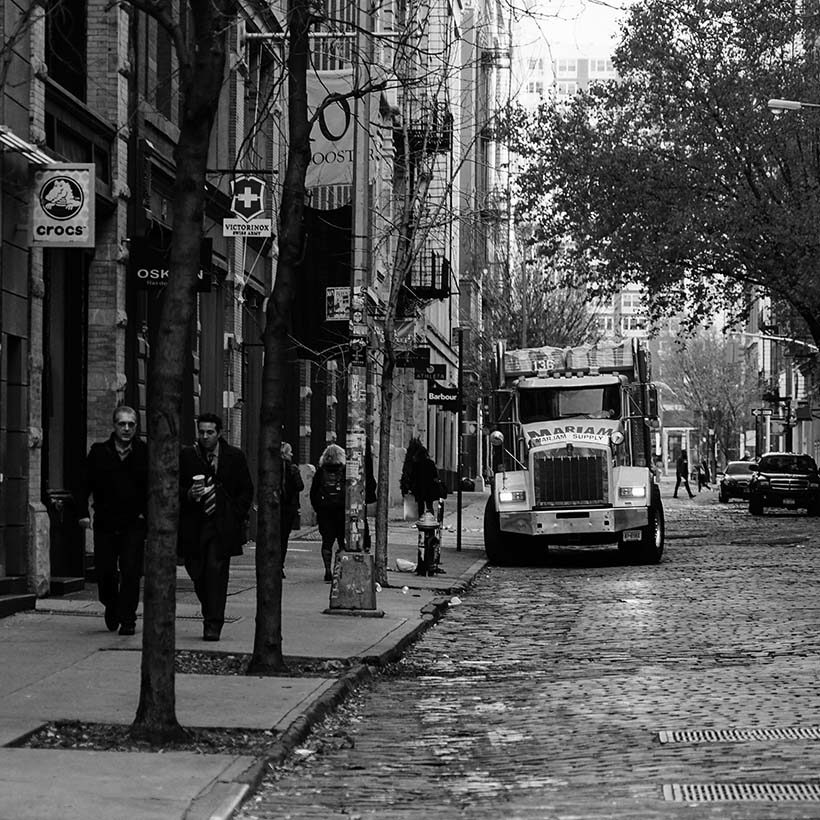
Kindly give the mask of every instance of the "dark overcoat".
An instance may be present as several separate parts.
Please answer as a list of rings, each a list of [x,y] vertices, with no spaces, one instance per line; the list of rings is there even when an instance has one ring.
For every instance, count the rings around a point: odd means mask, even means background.
[[[241,449],[231,446],[220,437],[217,470],[215,474],[216,506],[213,520],[222,542],[224,554],[230,556],[240,555],[245,538],[245,526],[251,507],[254,489],[246,458]],[[191,557],[196,555],[200,547],[200,531],[206,520],[202,503],[190,499],[188,494],[193,482],[193,475],[212,473],[211,467],[201,449],[197,444],[182,448],[180,459],[180,515],[178,549],[182,557]]]

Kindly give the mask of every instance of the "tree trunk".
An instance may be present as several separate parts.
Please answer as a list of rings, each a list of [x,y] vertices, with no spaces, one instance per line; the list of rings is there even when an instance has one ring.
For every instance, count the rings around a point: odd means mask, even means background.
[[[268,674],[283,670],[281,610],[282,593],[281,507],[282,469],[280,453],[281,433],[285,418],[284,390],[287,377],[290,319],[295,280],[304,245],[305,178],[310,156],[307,100],[308,36],[311,19],[307,0],[289,0],[288,16],[290,34],[288,62],[288,157],[281,201],[279,251],[275,284],[266,311],[266,324],[263,336],[265,354],[260,417],[258,517],[256,555],[257,597],[256,623],[253,652],[249,672],[255,674]]]
[[[176,175],[173,205],[173,232],[168,283],[164,291],[157,341],[150,363],[148,403],[148,532],[145,555],[144,619],[140,698],[131,733],[158,745],[183,734],[175,713],[175,614],[177,534],[179,514],[179,465],[181,404],[185,359],[191,355],[191,337],[203,225],[207,160],[211,133],[225,71],[227,19],[215,3],[191,2],[195,42],[193,64],[177,40],[183,99],[181,132],[175,151]]]

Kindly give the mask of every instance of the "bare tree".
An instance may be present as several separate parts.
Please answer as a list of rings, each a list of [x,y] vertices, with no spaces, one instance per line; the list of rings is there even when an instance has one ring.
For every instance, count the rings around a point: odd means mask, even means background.
[[[706,431],[713,429],[720,450],[727,459],[736,453],[740,434],[744,429],[753,397],[758,394],[757,372],[749,368],[743,360],[738,358],[738,345],[731,336],[713,328],[701,330],[686,339],[679,338],[665,345],[659,358],[659,373],[662,379],[675,393],[683,405],[693,410]]]
[[[236,9],[232,0],[189,0],[188,7],[179,9],[169,0],[147,4],[135,0],[133,4],[155,18],[173,41],[178,61],[181,100],[180,133],[174,152],[176,171],[173,202],[174,229],[170,252],[170,276],[163,295],[161,316],[149,374],[148,415],[149,471],[148,526],[144,604],[144,623],[140,697],[132,733],[158,744],[175,738],[182,732],[175,712],[175,604],[177,525],[179,514],[179,464],[181,404],[185,358],[190,346],[205,205],[206,171],[212,129],[225,74],[228,34]],[[190,11],[190,28],[183,28],[180,17]]]

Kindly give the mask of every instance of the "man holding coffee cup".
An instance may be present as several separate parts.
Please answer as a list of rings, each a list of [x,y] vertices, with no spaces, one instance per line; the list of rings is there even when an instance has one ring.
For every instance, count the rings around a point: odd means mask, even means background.
[[[195,591],[201,604],[204,624],[203,640],[219,641],[224,620],[231,556],[242,554],[245,528],[253,498],[254,488],[245,456],[239,448],[231,446],[221,437],[222,425],[221,417],[206,412],[197,418],[197,442],[192,446],[183,448],[180,457],[180,484],[181,502],[178,546],[187,571],[193,582]]]

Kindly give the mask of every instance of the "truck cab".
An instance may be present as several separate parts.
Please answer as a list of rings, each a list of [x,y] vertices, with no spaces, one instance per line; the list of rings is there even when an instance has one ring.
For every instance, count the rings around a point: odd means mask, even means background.
[[[663,511],[651,455],[651,433],[658,416],[657,391],[641,375],[648,374],[648,354],[637,345],[626,361],[610,368],[590,365],[566,367],[569,351],[564,357],[550,356],[562,364],[521,374],[506,372],[496,398],[496,423],[490,439],[494,447],[494,477],[492,491],[485,514],[485,549],[491,563],[512,563],[552,545],[593,544],[615,544],[634,561],[659,562],[663,551],[664,533]]]

